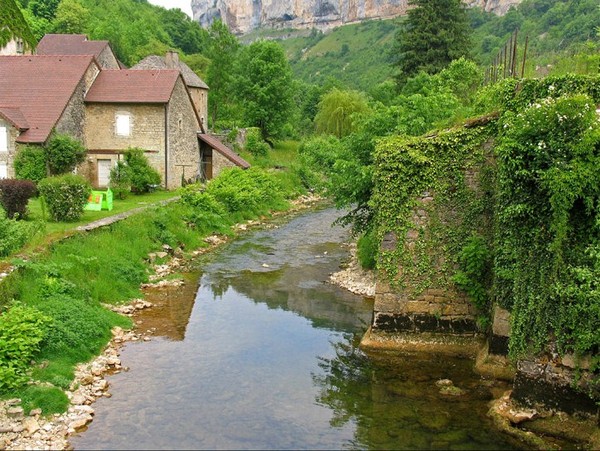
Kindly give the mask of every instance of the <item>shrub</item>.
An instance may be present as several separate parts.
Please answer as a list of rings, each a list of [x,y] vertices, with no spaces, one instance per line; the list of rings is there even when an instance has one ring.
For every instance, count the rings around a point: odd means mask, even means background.
[[[36,189],[35,185],[32,181],[26,180],[2,179],[4,180],[0,180],[0,203],[5,210],[8,217],[12,219],[17,215],[17,218],[25,218],[27,211],[27,206],[28,200],[36,194]]]
[[[159,185],[161,182],[161,176],[155,169],[150,166],[147,159],[144,155],[143,149],[137,148],[129,148],[125,154],[125,161],[129,169],[129,173],[131,181],[131,190],[135,193],[146,193],[151,189],[151,185]]]
[[[58,175],[67,173],[73,171],[78,165],[84,161],[86,154],[86,150],[80,142],[70,136],[62,134],[56,134],[51,137],[46,146],[45,150],[46,164],[51,175]]]
[[[9,218],[0,217],[0,257],[5,257],[18,250],[33,236],[38,227],[38,224],[8,219]]]
[[[253,155],[256,156],[267,156],[269,149],[269,145],[265,142],[263,140],[260,133],[260,129],[256,128],[247,128],[246,143],[245,149]]]
[[[30,362],[42,342],[49,319],[37,310],[32,308],[22,306],[17,304],[13,306],[8,310],[0,315],[0,391],[5,391],[16,388],[27,381],[26,372]]]
[[[90,194],[91,188],[88,182],[80,176],[67,174],[62,176],[46,178],[40,182],[39,187],[40,196],[43,196],[52,219],[56,221],[77,221],[82,215]]]
[[[285,203],[283,197],[282,190],[273,177],[262,169],[254,167],[246,170],[235,168],[225,170],[208,184],[207,192],[225,207],[226,211],[234,215],[233,220],[246,219],[258,214],[266,213],[270,209],[282,208]]]
[[[17,180],[18,179],[32,180],[37,183],[44,178],[47,177],[46,156],[44,148],[37,146],[26,146],[21,148],[16,155],[13,163]]]
[[[117,161],[117,164],[111,169],[110,174],[110,181],[109,185],[115,196],[120,199],[125,199],[130,191],[132,186],[131,181],[130,169],[125,163],[121,161]]]
[[[186,219],[201,233],[223,233],[227,232],[227,228],[231,223],[223,204],[217,201],[214,196],[204,191],[199,190],[197,185],[190,185],[183,190],[181,195],[182,201],[185,205],[192,207],[192,211]]]

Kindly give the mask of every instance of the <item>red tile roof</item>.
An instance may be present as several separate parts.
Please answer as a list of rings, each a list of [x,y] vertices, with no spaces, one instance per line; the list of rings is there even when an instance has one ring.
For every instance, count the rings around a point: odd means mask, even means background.
[[[210,146],[210,147],[218,152],[235,164],[241,168],[246,169],[250,167],[249,163],[226,146],[217,138],[211,135],[199,133],[198,138]]]
[[[37,46],[36,51],[38,55],[90,55],[99,56],[102,51],[109,45],[109,41],[103,41],[87,40],[87,36],[82,34],[46,34],[40,41]]]
[[[10,116],[20,128],[28,124],[28,129],[17,138],[17,142],[28,143],[42,143],[47,140],[52,129],[56,124],[72,96],[78,84],[91,64],[95,64],[93,56],[37,56],[0,56],[0,103],[5,116]]]
[[[4,119],[10,123],[16,128],[20,131],[28,130],[29,125],[25,117],[19,108],[15,107],[3,106],[0,105],[0,118]]]
[[[177,80],[180,75],[179,70],[104,70],[98,76],[92,87],[86,95],[86,102],[107,103],[168,103],[170,99]]]

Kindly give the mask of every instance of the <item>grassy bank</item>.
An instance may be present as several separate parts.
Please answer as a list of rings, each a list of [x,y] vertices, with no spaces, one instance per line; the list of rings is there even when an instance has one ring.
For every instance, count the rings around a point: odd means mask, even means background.
[[[294,171],[283,169],[263,169],[256,167],[245,171],[238,169],[229,170],[205,186],[193,185],[180,191],[183,200],[159,207],[150,207],[143,212],[120,222],[89,233],[78,233],[68,239],[50,244],[47,249],[30,260],[13,261],[17,268],[0,286],[0,306],[3,310],[0,320],[0,342],[6,345],[0,352],[0,393],[5,397],[22,397],[26,409],[41,407],[46,414],[64,410],[69,403],[63,391],[73,381],[75,364],[88,360],[99,353],[109,340],[113,326],[131,327],[130,320],[106,309],[101,304],[119,304],[140,296],[140,284],[146,282],[151,271],[148,254],[161,249],[164,244],[189,252],[206,245],[203,238],[214,233],[231,234],[231,226],[237,222],[256,218],[289,208],[288,200],[301,192]],[[37,383],[27,385],[31,379]]]

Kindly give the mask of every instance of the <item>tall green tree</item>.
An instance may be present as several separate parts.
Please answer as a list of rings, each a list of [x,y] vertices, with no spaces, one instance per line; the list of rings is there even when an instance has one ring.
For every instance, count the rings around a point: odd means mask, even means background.
[[[0,0],[0,47],[3,47],[14,39],[21,39],[25,47],[29,49],[35,48],[37,42],[28,24],[15,0]]]
[[[218,120],[223,117],[227,117],[231,111],[231,107],[234,103],[234,94],[235,90],[234,83],[235,78],[234,73],[236,60],[240,49],[240,45],[237,39],[221,21],[217,19],[210,27],[208,31],[209,33],[208,56],[210,61],[206,74],[206,81],[210,88],[209,105],[209,114],[211,121],[211,127],[214,127]]]
[[[453,61],[469,54],[470,44],[470,30],[466,10],[461,0],[410,0],[408,4],[412,7],[408,12],[408,17],[399,30],[396,37],[395,56],[398,70],[397,79],[400,86],[408,79],[421,71],[433,74],[438,73]]]
[[[84,34],[86,31],[86,26],[90,15],[89,10],[82,5],[79,0],[62,0],[58,6],[56,11],[56,15],[52,25],[53,30],[55,33],[76,34]]]
[[[294,85],[291,69],[281,45],[273,41],[259,40],[246,47],[242,51],[238,62],[239,66],[237,85],[237,92],[244,107],[244,118],[248,125],[258,127],[265,141],[272,145],[272,138],[279,136],[292,111],[294,93],[293,89]]]

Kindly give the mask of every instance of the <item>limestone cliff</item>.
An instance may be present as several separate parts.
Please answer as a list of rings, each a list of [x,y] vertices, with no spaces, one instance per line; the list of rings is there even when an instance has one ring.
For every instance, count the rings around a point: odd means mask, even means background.
[[[226,23],[234,33],[243,34],[257,28],[292,28],[296,29],[309,28],[329,29],[344,24],[370,19],[389,18],[405,14],[408,6],[408,0],[192,0],[191,4],[195,20],[205,27],[211,24],[214,20],[219,19]],[[470,6],[478,6],[502,15],[514,4],[519,3],[523,0],[463,0]]]

